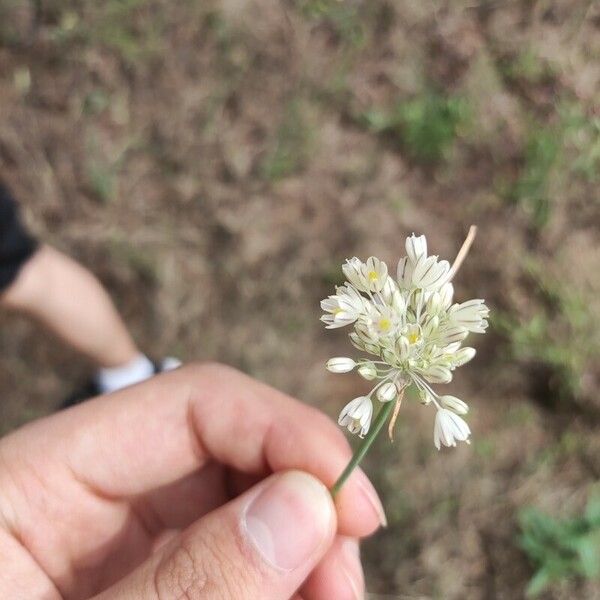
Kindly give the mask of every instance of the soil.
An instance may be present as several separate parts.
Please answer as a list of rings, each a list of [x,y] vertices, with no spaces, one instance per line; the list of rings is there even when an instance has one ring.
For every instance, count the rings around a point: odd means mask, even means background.
[[[315,1],[270,3],[263,0],[172,3],[164,0],[0,2],[0,174],[20,200],[26,222],[41,239],[70,254],[93,271],[107,287],[142,348],[152,355],[225,362],[317,406],[334,418],[343,405],[366,388],[356,377],[327,374],[325,359],[353,351],[343,332],[324,332],[318,304],[341,280],[340,264],[346,257],[375,255],[395,266],[410,232],[427,234],[432,252],[451,259],[472,223],[478,226],[478,238],[456,281],[457,298],[483,297],[498,316],[488,334],[475,340],[479,356],[459,372],[451,391],[471,404],[472,445],[438,453],[432,445],[432,412],[410,400],[402,408],[394,444],[381,438],[364,466],[383,496],[390,525],[363,545],[367,584],[374,598],[512,599],[521,597],[534,569],[518,546],[518,510],[530,504],[558,517],[580,512],[600,471],[599,367],[600,205],[596,163],[585,124],[569,143],[562,114],[567,110],[580,114],[584,124],[597,123],[600,85],[600,13],[595,3],[560,0],[544,2],[469,2]],[[4,432],[55,409],[92,368],[26,320],[0,314],[0,430]],[[392,115],[396,104],[420,99],[427,94],[465,99],[469,112],[436,158],[424,160],[406,134],[407,124],[379,129],[365,120],[370,110]],[[548,131],[550,140],[566,140],[546,171],[530,157],[531,132]],[[544,598],[600,598],[600,583],[576,579],[554,585]],[[547,315],[546,329],[529,352],[520,351],[522,327],[538,314]],[[562,294],[577,292],[589,321],[582,341]],[[563,389],[564,354],[577,356],[585,350],[572,368],[577,383]],[[530,194],[505,191],[540,176],[543,183]],[[542,223],[535,215],[543,209],[549,214]],[[543,351],[557,347],[557,360]]]

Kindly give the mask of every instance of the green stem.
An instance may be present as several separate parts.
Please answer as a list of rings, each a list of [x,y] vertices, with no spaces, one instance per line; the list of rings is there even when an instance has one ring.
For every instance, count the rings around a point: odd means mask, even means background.
[[[333,498],[339,493],[341,488],[352,472],[360,463],[365,456],[388,418],[396,402],[392,401],[384,403],[379,411],[371,429],[358,448],[355,452],[351,460],[342,473],[330,491]]]

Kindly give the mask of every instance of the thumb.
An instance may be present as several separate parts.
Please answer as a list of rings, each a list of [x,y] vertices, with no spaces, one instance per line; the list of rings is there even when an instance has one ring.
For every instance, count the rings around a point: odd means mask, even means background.
[[[236,499],[203,517],[165,546],[129,576],[99,596],[101,600],[132,599],[157,600],[194,599],[237,600],[244,599],[289,600],[326,552],[333,540],[336,528],[335,510],[329,492],[320,481],[303,472],[292,471],[273,475]]]

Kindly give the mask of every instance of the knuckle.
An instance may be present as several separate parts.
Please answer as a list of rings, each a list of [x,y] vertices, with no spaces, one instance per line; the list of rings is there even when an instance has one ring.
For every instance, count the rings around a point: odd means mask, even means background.
[[[206,385],[207,382],[217,382],[223,379],[239,376],[239,372],[234,368],[218,362],[212,361],[207,362],[197,362],[186,365],[179,370],[182,372],[188,374],[192,381],[200,385]]]
[[[200,598],[206,588],[209,578],[207,573],[202,563],[196,559],[195,554],[183,540],[158,566],[154,579],[155,596],[159,600],[190,600]]]
[[[246,597],[244,581],[248,583],[247,573],[241,569],[227,553],[219,550],[220,546],[215,538],[211,543],[212,536],[205,532],[206,537],[201,540],[195,539],[192,543],[189,538],[184,537],[179,544],[159,565],[155,573],[154,587],[157,600],[197,600],[201,599],[222,600],[236,600]]]

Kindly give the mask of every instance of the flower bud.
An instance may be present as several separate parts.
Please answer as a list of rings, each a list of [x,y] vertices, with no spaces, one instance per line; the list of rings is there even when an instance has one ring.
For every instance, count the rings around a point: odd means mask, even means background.
[[[439,326],[440,321],[439,317],[436,315],[428,320],[424,328],[423,335],[426,337],[430,336]]]
[[[397,359],[396,355],[392,350],[384,349],[382,352],[382,357],[386,363],[387,362],[390,366],[395,364]]]
[[[376,355],[379,353],[379,348],[377,345],[369,343],[365,343],[365,350],[370,353]]]
[[[424,373],[424,377],[428,382],[433,383],[441,383],[439,384],[449,383],[452,379],[452,374],[449,369],[440,365],[435,364],[427,368]]]
[[[441,307],[441,298],[439,292],[436,291],[430,296],[428,300],[426,305],[428,313],[434,315],[438,313]]]
[[[364,351],[365,349],[364,344],[357,334],[353,332],[349,334],[349,337],[353,346],[360,350]]]
[[[387,304],[394,306],[394,299],[393,301],[395,295],[400,295],[395,282],[392,277],[387,277],[386,281],[383,288],[381,291],[382,295]]]
[[[441,405],[445,408],[450,410],[457,414],[462,415],[467,414],[469,409],[468,405],[463,401],[458,398],[451,395],[445,395],[440,398]]]
[[[415,264],[422,256],[427,257],[427,243],[425,235],[415,236],[414,233],[406,239],[405,245],[408,257]]]
[[[356,257],[350,258],[352,259],[347,259],[345,264],[342,265],[342,270],[347,280],[356,288],[361,291],[365,291],[362,280],[360,271],[363,263]]]
[[[397,388],[395,384],[391,382],[387,382],[380,387],[377,391],[377,398],[382,402],[387,402],[391,401],[395,399],[397,395]]]
[[[405,313],[406,309],[406,303],[401,293],[396,289],[392,294],[390,303],[393,309],[398,313]]]
[[[424,297],[424,293],[422,289],[417,289],[414,293],[412,302],[415,307],[422,305]]]
[[[408,340],[405,336],[400,336],[396,343],[396,351],[401,360],[408,358],[410,348]]]
[[[356,365],[355,361],[353,359],[346,357],[335,357],[328,360],[326,364],[326,368],[333,373],[346,373],[351,371]]]
[[[463,365],[470,361],[476,354],[476,350],[471,347],[464,347],[457,351],[452,361],[454,366],[458,367]]]
[[[454,292],[453,283],[447,283],[442,286],[440,293],[440,307],[444,310],[446,310],[451,306]]]
[[[377,370],[374,364],[370,362],[366,362],[359,366],[358,371],[359,375],[363,377],[364,379],[369,380],[374,380],[377,376]]]
[[[419,394],[420,402],[424,405],[428,405],[430,404],[432,400],[432,396],[429,392],[425,390],[419,389]]]

